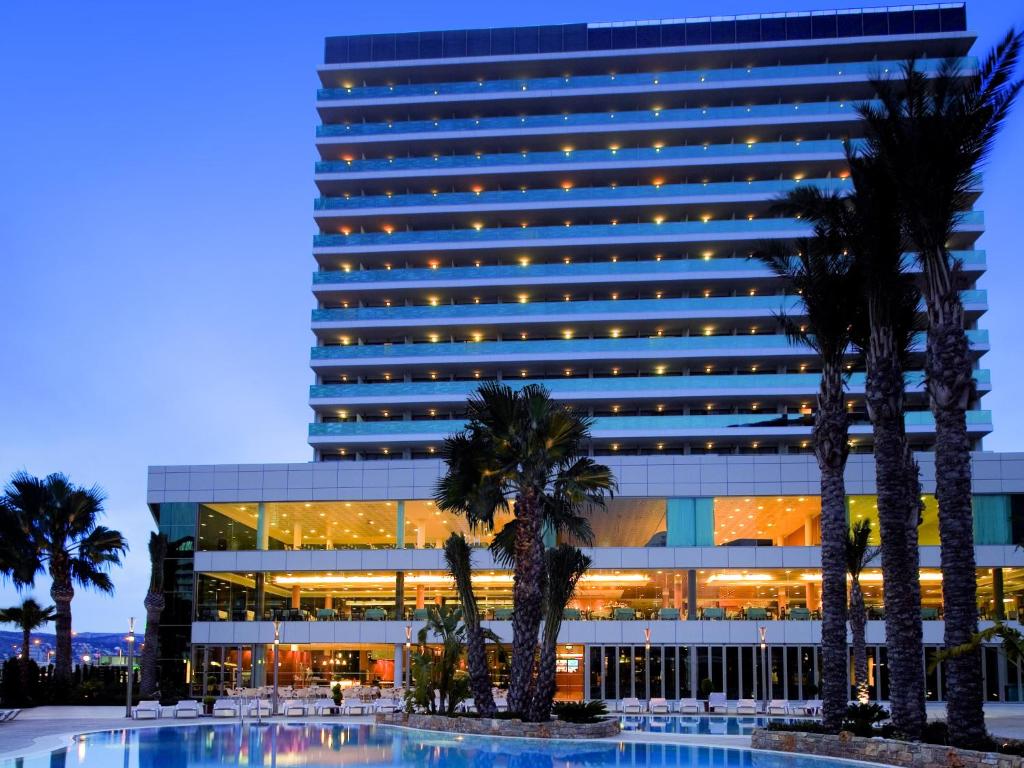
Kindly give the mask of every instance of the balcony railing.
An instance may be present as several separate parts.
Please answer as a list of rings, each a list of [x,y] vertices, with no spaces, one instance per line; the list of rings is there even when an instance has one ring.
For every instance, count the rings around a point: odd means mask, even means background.
[[[499,360],[526,360],[539,355],[563,361],[597,357],[620,357],[638,356],[671,359],[693,355],[746,355],[753,351],[772,353],[788,352],[794,356],[811,352],[808,348],[792,344],[783,334],[759,335],[579,339],[562,339],[522,341],[444,342],[439,343],[320,346],[311,348],[312,361],[375,359],[394,361],[403,359],[476,358]],[[990,338],[986,329],[967,330],[967,335],[972,348],[987,347]],[[924,333],[914,335],[913,346],[915,350],[924,350]]]
[[[408,207],[487,206],[514,206],[533,203],[552,202],[571,204],[589,201],[606,201],[610,203],[639,199],[659,202],[677,198],[699,198],[732,197],[745,200],[766,196],[780,196],[800,187],[814,187],[826,192],[842,193],[852,189],[851,179],[826,179],[748,181],[744,182],[719,182],[700,184],[669,184],[656,186],[578,187],[562,189],[534,189],[432,194],[414,194],[317,198],[314,203],[315,210],[357,210],[369,208],[399,209]]]
[[[562,301],[486,304],[438,304],[434,306],[407,306],[318,309],[312,311],[312,323],[345,326],[358,322],[382,321],[429,320],[440,322],[447,320],[472,320],[489,325],[500,319],[515,321],[531,319],[558,321],[573,319],[584,319],[588,316],[612,316],[620,318],[635,316],[659,318],[770,317],[779,312],[791,315],[800,315],[801,300],[799,296],[768,295],[724,297]],[[962,303],[968,307],[987,306],[987,292],[983,290],[968,290],[960,293]]]
[[[397,288],[403,283],[428,281],[485,283],[489,281],[505,281],[510,278],[521,279],[525,282],[543,278],[557,278],[569,281],[586,276],[608,276],[609,280],[620,280],[627,277],[648,276],[652,279],[673,279],[682,273],[692,273],[696,276],[706,277],[708,273],[742,273],[744,277],[754,276],[771,277],[772,273],[758,261],[748,258],[716,258],[712,259],[668,259],[660,261],[576,262],[567,265],[562,263],[546,264],[541,263],[472,267],[409,268],[392,270],[374,269],[348,271],[324,270],[313,273],[313,286],[335,285],[348,287],[361,283],[387,283]],[[986,266],[986,255],[984,250],[954,251],[953,256],[975,270]],[[911,269],[917,268],[911,258]]]
[[[746,144],[689,145],[642,148],[599,149],[466,155],[443,155],[360,160],[318,161],[315,168],[317,174],[335,174],[400,171],[405,170],[434,170],[467,168],[476,170],[494,167],[520,168],[539,165],[556,165],[570,169],[592,163],[620,163],[624,165],[655,161],[668,163],[674,160],[706,161],[712,158],[742,160],[779,156],[794,163],[816,155],[841,160],[845,157],[844,143],[840,140],[810,140],[806,141],[762,142]]]
[[[779,429],[810,429],[814,424],[811,416],[762,413],[758,414],[728,414],[596,417],[590,430],[594,438],[629,436],[650,437],[685,431],[700,435],[713,431],[718,435],[728,437],[727,429],[748,430],[759,427],[769,432]],[[308,437],[327,437],[350,438],[363,436],[400,437],[432,436],[456,433],[464,428],[466,422],[459,420],[393,421],[313,423],[309,425]],[[908,428],[934,428],[934,417],[925,410],[905,413],[905,423]],[[991,412],[986,410],[967,411],[966,418],[968,427],[987,427],[991,425]],[[865,418],[851,420],[854,426],[868,423]]]
[[[903,62],[884,61],[850,62],[676,71],[629,74],[587,75],[571,77],[551,77],[508,80],[472,81],[333,88],[318,89],[317,101],[358,101],[370,99],[395,99],[443,96],[447,95],[466,96],[485,94],[521,94],[525,92],[536,95],[569,96],[575,91],[605,89],[612,93],[619,90],[640,88],[653,91],[673,90],[672,86],[709,86],[723,84],[734,86],[780,80],[804,80],[842,83],[852,80],[901,74]],[[930,73],[937,71],[943,61],[938,59],[921,59],[916,62],[916,71]],[[964,71],[977,70],[977,58],[964,56],[957,61]]]
[[[804,120],[817,117],[835,117],[857,119],[856,101],[775,104],[738,107],[683,108],[658,110],[629,110],[618,112],[580,113],[565,115],[546,114],[512,117],[452,118],[433,121],[421,120],[375,123],[329,124],[317,126],[316,134],[320,138],[368,136],[387,136],[423,133],[535,131],[546,132],[598,127],[602,126],[623,130],[640,125],[670,126],[681,123],[716,123],[724,121],[740,121],[753,124],[762,121]]]
[[[691,221],[664,221],[660,223],[637,223],[529,227],[508,227],[468,229],[395,231],[391,233],[320,234],[314,236],[314,247],[324,249],[368,247],[395,247],[409,245],[516,242],[547,241],[599,238],[615,238],[625,240],[637,240],[700,236],[712,238],[730,235],[753,237],[782,233],[795,237],[811,235],[811,228],[808,222],[787,218],[764,218],[760,219],[714,219]],[[957,226],[983,226],[984,218],[982,211],[968,211],[962,213]]]

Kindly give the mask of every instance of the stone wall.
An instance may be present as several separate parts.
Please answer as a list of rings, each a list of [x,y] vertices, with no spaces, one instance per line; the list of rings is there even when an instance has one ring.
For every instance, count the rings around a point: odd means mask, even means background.
[[[613,718],[587,724],[578,724],[554,720],[544,723],[525,723],[517,719],[507,719],[464,717],[449,717],[441,715],[397,713],[391,714],[376,714],[376,722],[385,725],[396,725],[426,730],[465,734],[558,739],[587,739],[617,736],[620,732],[619,720]]]
[[[1024,758],[1008,755],[963,750],[945,746],[877,738],[854,737],[849,731],[833,735],[755,729],[751,737],[751,746],[756,749],[849,759],[912,768],[1024,768]]]

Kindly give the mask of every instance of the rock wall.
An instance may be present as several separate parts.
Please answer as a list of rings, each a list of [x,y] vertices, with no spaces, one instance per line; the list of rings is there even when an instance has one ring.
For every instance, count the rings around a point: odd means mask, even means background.
[[[978,752],[937,745],[876,738],[855,737],[847,731],[834,735],[756,729],[751,735],[751,746],[756,749],[840,758],[892,765],[904,768],[1024,768],[1024,758],[996,753]]]
[[[613,718],[587,724],[577,724],[554,720],[544,723],[525,723],[517,719],[501,719],[466,717],[449,717],[441,715],[397,713],[391,714],[376,714],[376,722],[385,725],[396,725],[426,730],[465,734],[558,739],[587,739],[617,736],[620,732],[619,720]]]

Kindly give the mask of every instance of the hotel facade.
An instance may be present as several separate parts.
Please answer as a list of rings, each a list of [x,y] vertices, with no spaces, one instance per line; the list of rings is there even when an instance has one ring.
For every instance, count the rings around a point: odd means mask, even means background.
[[[862,135],[856,104],[872,98],[871,77],[898,76],[908,56],[929,73],[951,55],[975,69],[964,4],[328,38],[319,72],[313,294],[311,463],[150,467],[147,502],[171,544],[161,642],[163,669],[201,695],[269,681],[275,620],[279,621],[281,684],[304,685],[333,680],[401,684],[408,669],[408,638],[422,627],[429,606],[457,601],[440,548],[451,531],[463,531],[475,545],[476,589],[488,626],[510,643],[511,574],[495,565],[486,548],[490,536],[433,507],[442,440],[463,425],[466,399],[482,380],[537,384],[594,418],[590,452],[614,470],[619,490],[607,509],[593,514],[593,563],[565,615],[558,655],[559,695],[566,698],[688,697],[710,688],[729,697],[816,698],[820,669],[820,487],[810,440],[820,370],[810,349],[789,343],[776,319],[780,310],[799,316],[800,300],[750,255],[760,244],[808,236],[805,223],[777,215],[772,204],[789,190],[808,185],[839,192],[850,188],[844,153]],[[974,442],[975,535],[980,607],[984,619],[1018,620],[1024,589],[1024,455],[982,451],[993,420],[980,401],[989,389],[986,294],[976,286],[986,269],[981,212],[965,211],[950,245],[964,265],[964,299],[979,390],[966,420]],[[907,431],[921,463],[925,509],[920,539],[925,665],[943,636],[931,413],[922,387],[923,340],[918,339],[909,377]],[[863,371],[850,356],[851,455],[846,474],[850,520],[877,517],[870,428],[863,402]],[[888,699],[880,569],[873,563],[865,574],[872,697]],[[984,655],[985,693],[989,701],[1022,699],[1022,673],[991,646]],[[945,696],[942,665],[927,675],[927,697]],[[492,664],[500,681],[504,663],[492,647]]]

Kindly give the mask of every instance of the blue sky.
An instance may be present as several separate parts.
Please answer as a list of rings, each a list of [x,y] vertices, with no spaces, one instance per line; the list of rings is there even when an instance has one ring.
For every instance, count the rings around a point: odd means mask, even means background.
[[[146,541],[153,524],[144,501],[147,464],[308,461],[306,389],[312,378],[308,367],[310,291],[316,69],[326,35],[816,9],[828,2],[716,0],[713,4],[592,0],[518,0],[514,3],[444,2],[266,2],[206,1],[92,2],[5,0],[0,12],[0,480],[21,469],[40,475],[60,469],[82,484],[100,483],[109,493],[107,523],[127,533],[132,549],[125,567],[115,572],[115,598],[80,592],[73,606],[78,631],[119,630],[131,615],[140,616],[148,571]],[[985,446],[992,450],[1024,450],[1019,381],[1024,375],[1019,332],[1022,261],[1019,256],[1024,110],[1019,109],[1000,142],[986,175],[985,209],[990,270],[984,281],[993,308],[986,317],[994,351],[984,361],[992,371],[995,391],[983,403],[995,412],[996,431]],[[969,1],[969,24],[985,50],[1012,24],[1024,25],[1022,6],[1002,0]],[[12,588],[0,585],[0,607],[18,599]],[[50,584],[41,579],[35,593],[45,599]]]

